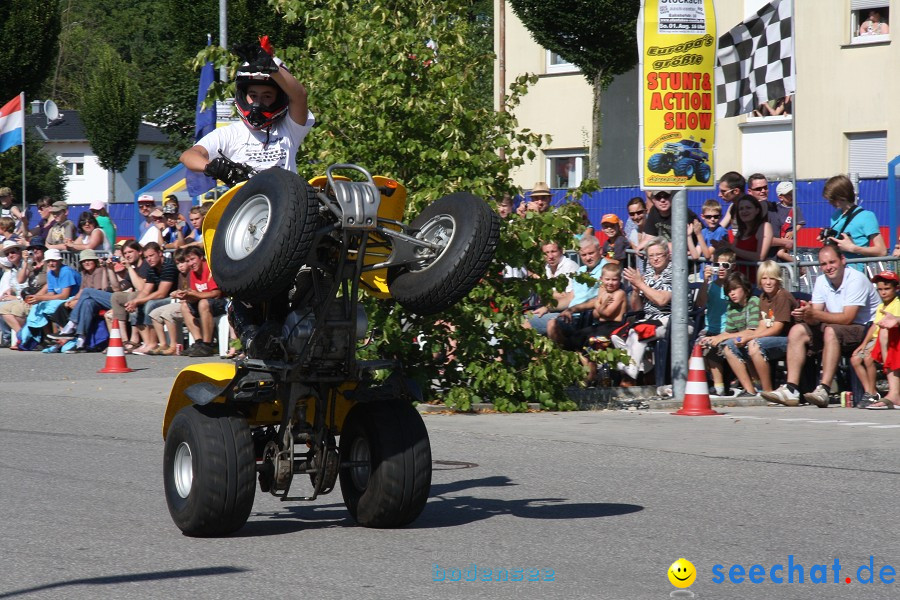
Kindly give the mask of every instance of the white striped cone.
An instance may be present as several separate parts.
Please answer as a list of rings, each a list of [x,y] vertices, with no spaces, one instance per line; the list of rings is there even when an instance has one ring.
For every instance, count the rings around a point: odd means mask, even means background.
[[[106,356],[106,362],[104,368],[98,371],[100,373],[129,373],[134,371],[127,366],[120,330],[117,319],[113,319]]]
[[[708,416],[722,414],[712,410],[707,381],[705,363],[700,345],[695,345],[689,363],[688,375],[685,390],[685,395],[682,408],[672,414],[683,416]]]

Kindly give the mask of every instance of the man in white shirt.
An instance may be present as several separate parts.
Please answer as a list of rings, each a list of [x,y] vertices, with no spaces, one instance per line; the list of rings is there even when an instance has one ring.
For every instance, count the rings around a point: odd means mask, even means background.
[[[795,407],[799,402],[798,382],[808,355],[821,355],[821,380],[814,391],[804,394],[804,399],[824,409],[829,405],[830,388],[842,353],[849,355],[863,340],[867,323],[872,319],[880,302],[876,289],[862,272],[846,268],[846,258],[836,245],[826,245],[818,251],[822,274],[816,279],[810,303],[803,302],[791,313],[796,323],[789,331],[787,355],[787,383],[772,392],[764,392],[761,396],[767,400]]]

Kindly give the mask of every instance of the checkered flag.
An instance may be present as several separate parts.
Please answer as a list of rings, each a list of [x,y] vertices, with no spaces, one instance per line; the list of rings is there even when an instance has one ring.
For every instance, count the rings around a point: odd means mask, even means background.
[[[752,112],[757,106],[770,100],[779,99],[794,93],[793,50],[791,0],[774,0],[719,38],[715,75],[717,99],[717,118],[730,117]]]

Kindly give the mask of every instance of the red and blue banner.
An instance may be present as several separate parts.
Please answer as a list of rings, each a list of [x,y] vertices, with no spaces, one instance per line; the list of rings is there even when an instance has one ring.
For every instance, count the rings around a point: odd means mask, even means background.
[[[23,95],[20,94],[0,108],[0,153],[4,152],[14,146],[23,145],[24,139],[24,116]]]
[[[216,110],[214,104],[204,109],[203,104],[206,99],[209,88],[215,79],[213,66],[212,62],[206,62],[201,71],[196,108],[195,132],[194,141],[198,141],[216,128]],[[188,192],[191,196],[198,196],[211,189],[216,185],[216,180],[203,174],[189,171],[185,176]]]

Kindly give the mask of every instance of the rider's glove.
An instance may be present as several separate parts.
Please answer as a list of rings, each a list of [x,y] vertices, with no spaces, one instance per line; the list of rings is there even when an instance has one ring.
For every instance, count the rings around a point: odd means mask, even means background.
[[[241,165],[233,163],[221,157],[217,157],[209,162],[204,169],[204,174],[222,181],[229,186],[233,186],[240,182],[247,180],[253,172],[245,165]]]

